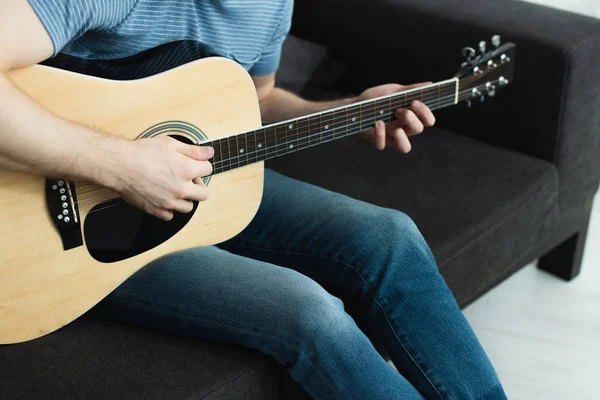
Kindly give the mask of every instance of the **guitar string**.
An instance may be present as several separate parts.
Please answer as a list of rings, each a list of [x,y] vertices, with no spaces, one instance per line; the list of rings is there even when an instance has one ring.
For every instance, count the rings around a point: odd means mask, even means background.
[[[375,99],[371,102],[364,105],[372,106],[376,110],[378,103],[383,103],[387,101],[387,106],[396,109],[402,108],[407,106],[416,100],[424,101],[423,97],[435,92],[437,90],[440,97],[425,101],[430,102],[439,102],[447,96],[440,96],[442,90],[445,94],[448,89],[452,89],[452,83],[456,83],[456,81],[452,82],[448,82],[441,84],[435,84],[424,90],[413,89],[410,93],[404,93],[404,97],[402,99],[403,93],[401,92]],[[473,76],[458,80],[459,87],[469,84],[471,81],[481,79],[483,76]],[[94,184],[83,184],[81,185],[75,185],[76,189],[87,186],[95,186],[95,188],[78,194],[82,195],[90,192],[105,189]],[[349,109],[354,106],[350,105],[345,110],[345,112],[343,116],[336,117],[334,112],[332,120],[327,122],[336,124],[338,120],[344,120]],[[301,121],[304,117],[300,117],[295,121]],[[408,99],[411,95],[416,95],[416,97]],[[230,152],[230,145],[228,142],[228,152]],[[360,115],[362,111],[359,108],[358,112]],[[358,110],[351,110],[352,114]],[[212,142],[223,139],[224,138],[213,140]],[[310,117],[307,121],[310,126]],[[295,135],[301,134],[299,130]],[[222,160],[221,163],[225,163],[226,160]],[[447,86],[442,89],[441,88],[445,85]],[[344,128],[349,129],[346,125]],[[344,111],[340,109],[340,113]],[[251,130],[245,134],[252,132]],[[456,95],[455,90],[454,93]]]
[[[288,140],[284,143],[273,145],[277,140],[270,141],[271,137],[265,137],[265,148],[235,156],[230,156],[229,158],[213,163],[213,170],[228,162],[230,166],[237,159],[261,152],[272,155],[280,151],[278,147],[287,146],[291,143],[295,143],[298,147],[311,142],[311,139],[315,137],[322,138],[323,134],[332,135],[335,140],[336,136],[336,132],[346,132],[359,126],[359,130],[351,134],[356,134],[363,130],[361,126],[365,124],[370,125],[384,116],[389,118],[395,114],[395,110],[382,115],[380,114],[362,120],[347,124],[343,126],[324,131],[306,135],[306,133],[310,132],[310,128],[303,131],[299,129],[297,134],[292,134],[298,138]],[[452,96],[443,96],[438,99],[432,100],[429,102],[440,104],[451,98],[454,104],[455,94],[450,95]],[[104,189],[102,186],[94,189],[79,193],[78,196]],[[347,121],[346,117],[337,119],[340,121]],[[92,198],[79,201],[78,203],[93,199]],[[344,136],[340,135],[337,137],[340,138]],[[231,148],[227,151],[231,153]],[[273,149],[275,149],[275,151],[268,152]],[[298,136],[302,134],[302,138]],[[347,137],[351,135],[343,135]],[[323,142],[319,140],[319,144]],[[330,123],[334,124],[335,123],[327,121]],[[309,146],[302,148],[304,149]]]
[[[443,91],[450,89],[454,91],[451,86],[455,86],[455,82],[446,82],[441,84],[440,83],[434,84],[426,89],[418,91],[418,88],[414,89],[410,89],[407,93],[400,92],[374,99],[369,103],[364,104],[370,106],[372,103],[375,107],[380,102],[388,102],[392,99],[401,99],[402,95],[405,96],[404,100],[406,104],[397,107],[401,108],[406,106],[409,104],[408,95],[418,95],[410,100],[410,104],[415,100],[419,100],[427,95],[434,94],[437,89],[439,95],[441,86],[446,86]],[[473,76],[459,79],[459,87],[469,83],[474,80],[481,79],[481,77]],[[92,183],[86,183],[82,184],[75,184],[76,189],[87,186],[98,186]],[[346,110],[356,106],[348,105]],[[301,120],[306,117],[300,117],[296,120]],[[215,139],[217,140],[221,140],[226,138]],[[327,114],[327,111],[322,112]]]
[[[394,108],[399,109],[407,106],[416,100],[421,100],[421,96],[411,99],[406,98],[402,100],[399,95],[397,100],[394,104],[390,105]],[[92,183],[85,183],[87,184],[75,185],[76,190],[77,189],[88,186],[96,186],[95,188],[88,191],[79,193],[81,195],[97,190],[101,189],[96,185]],[[333,124],[334,125],[347,119],[345,115],[339,115],[326,122]],[[456,91],[453,89],[449,92],[447,87],[440,93],[451,93],[454,98]],[[353,110],[352,113],[355,113],[358,115],[362,112],[371,112],[365,109],[365,111],[357,110]],[[438,101],[443,99],[448,96],[442,96],[436,99],[428,100],[425,101]],[[206,143],[214,142],[218,140],[223,140],[224,138],[212,140]],[[374,108],[378,108],[376,102],[372,104]],[[303,117],[298,118],[296,123],[303,120]],[[298,134],[303,134],[307,132],[298,131]],[[228,151],[230,151],[231,146],[228,142]],[[260,128],[256,130],[259,131],[266,128]],[[378,102],[382,102],[382,105],[384,100],[379,100]],[[389,107],[390,103],[384,104]],[[295,131],[290,134],[296,135]],[[343,110],[340,110],[340,114],[344,112]],[[245,134],[252,132],[254,131],[250,131]],[[311,123],[307,121],[308,125]],[[282,128],[286,128],[283,125]],[[354,114],[347,114],[352,115]]]
[[[122,204],[126,202],[121,198],[114,198],[106,201],[116,201],[120,203],[118,204],[112,204],[89,212],[88,214],[90,214],[102,211]],[[472,97],[470,95],[464,96],[464,94],[463,94],[459,97],[461,102],[468,99]],[[456,103],[452,102],[447,102],[447,104],[443,107],[453,105]],[[336,137],[335,139],[332,139],[322,142],[325,143],[338,139]]]
[[[330,141],[335,140],[342,137],[346,137],[346,135],[340,136],[335,137],[335,134],[332,134],[326,137],[328,138],[321,143],[326,143]],[[97,196],[90,198],[81,200],[76,203],[81,204],[89,201],[94,200],[102,196]],[[444,104],[440,103],[440,108],[455,104],[454,101],[446,100]],[[275,151],[271,151],[264,154],[270,156],[275,155],[278,153]],[[297,148],[296,150],[286,153],[287,154],[297,151],[305,149],[306,148]],[[360,131],[353,132],[350,136],[360,132]],[[375,122],[376,118],[371,118],[372,122]],[[464,99],[460,99],[462,101],[469,98],[469,96]],[[101,188],[97,190],[105,189],[106,188]],[[464,93],[460,95],[464,97]],[[272,150],[273,148],[271,145],[270,149]],[[299,142],[303,139],[298,139]],[[369,119],[365,120],[368,121]],[[307,140],[302,140],[305,141]]]
[[[348,118],[354,117],[364,113],[373,111],[365,109],[364,111],[358,110],[354,110],[350,113],[342,115],[335,116],[330,120],[326,120],[327,124],[335,125],[343,122],[347,122]],[[394,110],[402,108],[407,106],[417,99],[406,100],[405,98],[391,105]],[[304,130],[300,129],[297,129],[292,132],[286,131],[286,135],[303,135],[310,131],[310,123],[307,119],[307,124]],[[86,186],[96,186],[92,189],[77,194],[81,195],[102,189],[94,184],[85,184],[81,185],[75,185],[76,190]],[[425,102],[438,102],[450,96],[454,98],[457,91],[448,92],[447,89],[444,94],[448,93],[448,95],[439,97],[440,98],[429,100],[425,100]],[[369,120],[361,119],[362,120],[352,124],[348,124],[343,127],[335,128],[335,130],[344,129],[353,125],[363,123]],[[233,148],[232,143],[227,142],[227,152],[231,154]],[[205,143],[209,143],[224,140],[222,139],[216,139]],[[298,121],[303,124],[302,118],[299,118],[295,124],[297,127]],[[385,104],[386,110],[378,110],[381,111],[386,111],[391,104]],[[266,128],[258,128],[255,133],[264,129]],[[272,136],[268,136],[266,139],[267,143]],[[234,156],[229,159],[235,159],[239,157]],[[286,129],[285,125],[280,128]],[[322,133],[316,133],[316,135],[321,135]],[[374,104],[374,109],[377,108]],[[341,114],[344,111],[340,111]],[[391,112],[387,112],[388,115]],[[255,131],[251,131],[246,134]],[[201,146],[204,144],[198,144]],[[226,160],[220,161],[225,162]]]
[[[96,212],[102,211],[112,207],[118,206],[120,204],[112,204],[106,206],[90,212],[89,214]],[[446,106],[455,105],[454,101],[446,101],[444,105],[440,104],[440,108],[442,108]],[[100,196],[96,196],[96,197],[88,199],[81,200],[80,202],[77,202],[77,204],[82,203],[99,198]],[[337,137],[333,138],[331,135],[329,140],[325,140],[321,143],[325,143],[330,142],[336,140],[341,137]],[[112,198],[114,199],[109,199],[106,201],[119,201],[120,199],[121,204],[124,200],[121,198]],[[465,99],[461,99],[461,101],[468,99],[470,96],[468,97],[463,98]],[[274,154],[272,151],[270,155]],[[300,150],[295,150],[298,151]]]

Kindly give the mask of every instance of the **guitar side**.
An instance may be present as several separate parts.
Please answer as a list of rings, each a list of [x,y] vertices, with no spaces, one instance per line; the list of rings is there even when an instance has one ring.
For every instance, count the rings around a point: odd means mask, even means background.
[[[45,178],[0,170],[0,334],[0,344],[17,343],[45,335],[69,323],[91,308],[129,277],[149,262],[164,255],[183,249],[220,243],[236,235],[250,222],[260,205],[263,185],[263,163],[257,163],[210,177],[209,187],[211,198],[201,204],[186,226],[169,240],[146,252],[119,262],[105,263],[94,260],[85,245],[64,251],[59,234],[48,211],[45,196]],[[35,66],[10,72],[7,77],[22,91],[39,104],[58,116],[108,134],[132,140],[150,127],[170,121],[181,121],[201,129],[206,139],[214,139],[260,127],[260,112],[253,82],[243,68],[230,60],[208,57],[155,76],[133,81],[112,81],[80,75],[47,67]],[[77,189],[82,227],[93,207],[106,200],[115,199],[117,195],[106,189],[85,193],[85,189]],[[188,139],[199,142],[192,134]]]

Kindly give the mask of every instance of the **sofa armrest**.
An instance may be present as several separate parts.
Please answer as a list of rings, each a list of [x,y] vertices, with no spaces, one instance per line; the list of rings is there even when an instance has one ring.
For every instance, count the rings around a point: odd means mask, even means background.
[[[495,99],[468,109],[439,112],[440,125],[459,133],[552,162],[558,168],[561,180],[561,203],[576,201],[572,196],[580,195],[583,190],[596,192],[600,176],[600,20],[533,4],[510,0],[479,1],[475,0],[296,0],[293,34],[327,46],[332,55],[344,63],[348,69],[344,90],[356,91],[371,85],[392,81],[404,83],[446,79],[454,74],[463,60],[460,51],[462,47],[473,46],[497,33],[517,45],[516,81],[506,89],[499,91]]]

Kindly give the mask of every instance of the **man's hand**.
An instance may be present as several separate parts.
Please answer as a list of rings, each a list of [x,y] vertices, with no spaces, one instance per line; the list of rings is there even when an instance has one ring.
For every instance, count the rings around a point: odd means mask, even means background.
[[[119,192],[126,201],[146,212],[167,221],[173,219],[173,212],[188,213],[192,211],[193,205],[192,201],[205,201],[209,195],[207,188],[201,178],[212,174],[213,169],[209,160],[214,156],[214,150],[210,147],[202,147],[186,144],[169,137],[161,137],[127,142],[121,156],[113,167],[117,171],[115,183],[112,188]]]
[[[382,150],[386,148],[392,148],[404,153],[409,153],[412,147],[408,137],[422,133],[425,127],[432,127],[435,123],[435,117],[429,108],[421,102],[415,100],[411,105],[411,109],[398,109],[395,114],[396,120],[386,125],[380,120],[373,129],[360,133],[359,137],[373,143],[377,149]],[[431,84],[431,82],[406,86],[395,84],[390,84],[374,87],[365,91],[357,98],[357,102],[363,101],[385,96]]]

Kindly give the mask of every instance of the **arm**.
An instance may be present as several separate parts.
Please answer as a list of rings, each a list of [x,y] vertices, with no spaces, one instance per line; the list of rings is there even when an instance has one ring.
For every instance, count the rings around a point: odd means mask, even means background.
[[[51,39],[35,13],[26,0],[0,2],[0,168],[45,175],[90,181],[117,191],[127,200],[144,210],[164,219],[172,219],[173,211],[188,212],[193,208],[190,200],[205,200],[209,194],[199,178],[211,174],[212,168],[207,161],[212,155],[212,149],[185,145],[169,138],[161,138],[130,142],[99,133],[56,117],[35,103],[13,86],[4,73],[42,61],[53,54],[53,45]],[[23,32],[19,36],[13,32]]]
[[[364,91],[360,96],[332,101],[318,102],[306,100],[282,89],[275,87],[275,73],[267,76],[253,76],[257,92],[263,121],[268,123],[286,120],[335,108],[399,92],[423,85],[419,84],[408,86],[393,84],[379,86]],[[411,110],[398,110],[396,114],[397,120],[387,125],[380,123],[370,130],[359,135],[363,139],[372,143],[377,149],[382,150],[387,147],[393,148],[403,153],[407,153],[412,149],[408,137],[422,133],[425,127],[432,127],[435,123],[435,118],[429,108],[419,101],[415,101],[411,106]]]

